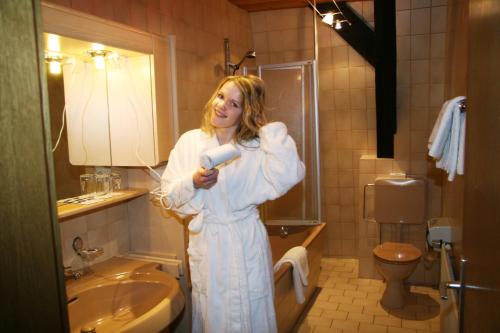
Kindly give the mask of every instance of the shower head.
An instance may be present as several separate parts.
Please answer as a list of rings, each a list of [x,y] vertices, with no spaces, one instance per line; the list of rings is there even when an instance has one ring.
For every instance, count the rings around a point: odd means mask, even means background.
[[[246,53],[238,63],[236,64],[229,63],[229,66],[233,69],[233,73],[232,74],[234,75],[236,71],[240,68],[241,64],[245,61],[246,58],[255,58],[256,56],[256,52],[251,50],[252,51],[247,51]]]

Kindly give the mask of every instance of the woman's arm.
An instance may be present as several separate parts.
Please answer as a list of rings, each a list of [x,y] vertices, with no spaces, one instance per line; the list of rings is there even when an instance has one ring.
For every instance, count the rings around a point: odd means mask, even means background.
[[[260,128],[259,134],[260,138],[260,148],[264,154],[261,167],[265,179],[271,186],[271,190],[266,199],[271,200],[281,196],[296,184],[302,180],[305,174],[305,167],[298,155],[296,145],[293,139],[288,135],[286,125],[280,122],[272,122]]]
[[[196,159],[197,153],[193,142],[193,138],[186,139],[184,134],[179,140],[170,154],[167,166],[162,176],[161,186],[163,195],[162,200],[164,207],[185,215],[198,214],[202,207],[202,193],[194,186],[193,179],[193,175],[197,172],[196,167]]]

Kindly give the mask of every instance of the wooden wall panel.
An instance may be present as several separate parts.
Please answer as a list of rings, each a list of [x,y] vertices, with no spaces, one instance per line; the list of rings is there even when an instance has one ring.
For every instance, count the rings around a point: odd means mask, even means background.
[[[500,130],[500,107],[498,96],[500,89],[500,0],[469,0],[469,32],[468,93],[464,204],[463,243],[463,252],[468,260],[465,275],[465,281],[468,286],[476,286],[481,289],[466,288],[465,301],[464,332],[500,332],[500,275],[499,271],[500,251],[498,244],[500,237],[500,144],[499,136]]]
[[[0,265],[2,272],[0,276],[0,286],[2,301],[0,332],[62,332],[68,329],[61,257],[59,251],[59,233],[55,211],[55,191],[50,143],[49,118],[46,84],[43,67],[43,53],[41,53],[40,16],[39,2],[35,0],[0,0],[0,38],[2,42],[0,68],[0,132],[2,136],[0,143],[0,171],[2,187],[0,193]]]

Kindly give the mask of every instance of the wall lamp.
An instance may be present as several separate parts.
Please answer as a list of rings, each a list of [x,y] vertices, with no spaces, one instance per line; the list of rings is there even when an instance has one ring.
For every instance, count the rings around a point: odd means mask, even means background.
[[[112,53],[111,51],[103,49],[92,49],[86,52],[93,58],[95,65],[97,69],[104,69],[105,67],[105,59],[108,55]]]
[[[52,74],[57,75],[61,74],[61,64],[63,60],[63,58],[61,55],[53,53],[46,53],[44,59],[45,57],[45,61],[49,64],[49,72]]]
[[[350,27],[351,23],[347,18],[346,18],[335,1],[336,0],[332,0],[332,1],[337,9],[337,11],[333,12],[331,11],[326,13],[322,13],[318,10],[314,4],[313,4],[308,0],[307,1],[312,8],[322,17],[322,22],[323,22],[328,25],[337,30],[338,30],[342,29],[343,25],[344,24],[348,24]]]

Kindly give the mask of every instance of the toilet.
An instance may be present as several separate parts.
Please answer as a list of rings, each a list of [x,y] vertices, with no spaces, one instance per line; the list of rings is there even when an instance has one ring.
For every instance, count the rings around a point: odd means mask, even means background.
[[[425,181],[416,178],[377,178],[375,182],[375,199],[374,210],[375,220],[380,224],[380,228],[385,224],[395,224],[398,231],[396,238],[382,243],[373,249],[373,256],[376,268],[383,277],[386,283],[386,287],[380,302],[385,307],[391,309],[398,309],[404,307],[408,294],[408,290],[405,286],[405,281],[414,271],[422,256],[422,252],[412,244],[401,242],[401,229],[403,225],[422,224],[425,219]]]

